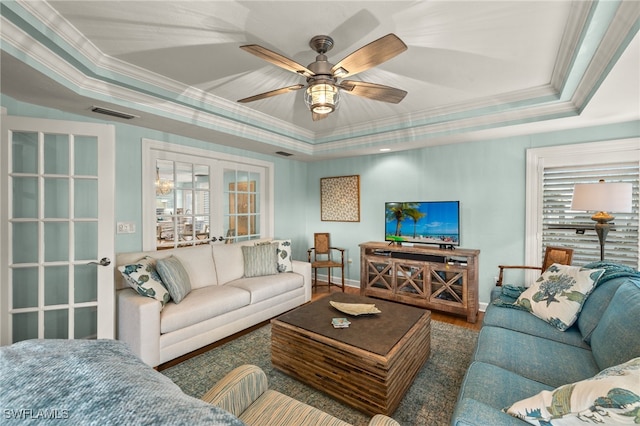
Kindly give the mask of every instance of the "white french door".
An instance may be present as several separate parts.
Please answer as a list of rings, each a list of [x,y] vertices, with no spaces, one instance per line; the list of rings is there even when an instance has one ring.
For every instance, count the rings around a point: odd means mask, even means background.
[[[166,143],[143,139],[142,150],[143,198],[143,250],[152,250],[215,243],[228,243],[273,236],[273,206],[271,201],[273,190],[273,164],[268,162]]]
[[[0,209],[1,341],[2,345],[33,338],[79,339],[113,338],[115,329],[113,272],[114,244],[114,198],[115,134],[113,125],[97,124],[3,116],[0,176],[2,205]]]

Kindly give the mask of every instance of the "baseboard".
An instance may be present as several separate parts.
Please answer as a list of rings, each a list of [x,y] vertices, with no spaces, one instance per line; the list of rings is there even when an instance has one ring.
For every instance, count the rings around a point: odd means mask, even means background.
[[[360,288],[360,281],[351,279],[345,278],[345,286],[356,288]],[[341,277],[339,276],[332,276],[331,280],[333,284],[340,284],[341,282]],[[325,274],[318,274],[318,281],[321,282],[327,282],[327,275]],[[312,273],[312,280],[313,278],[313,271]]]

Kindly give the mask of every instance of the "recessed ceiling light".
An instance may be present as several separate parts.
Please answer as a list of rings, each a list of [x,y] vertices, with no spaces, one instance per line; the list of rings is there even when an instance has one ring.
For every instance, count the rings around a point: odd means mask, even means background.
[[[382,148],[378,150],[381,152],[386,152],[390,151],[390,148]]]

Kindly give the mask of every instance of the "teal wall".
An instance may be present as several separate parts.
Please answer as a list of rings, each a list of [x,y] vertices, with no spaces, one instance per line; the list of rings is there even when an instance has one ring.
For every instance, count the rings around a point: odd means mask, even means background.
[[[394,153],[388,153],[312,163],[308,164],[308,211],[306,225],[309,245],[314,232],[330,232],[332,245],[347,249],[349,258],[353,260],[346,275],[350,279],[359,281],[359,243],[369,241],[382,241],[384,237],[384,201],[460,200],[461,204],[461,247],[481,250],[479,269],[480,302],[487,303],[498,272],[497,264],[523,265],[525,250],[525,187],[526,149],[539,147],[621,139],[640,136],[640,120],[627,123],[493,140],[445,145]],[[361,195],[361,219],[359,223],[320,221],[320,177],[360,175]]]
[[[116,141],[115,222],[134,222],[137,230],[142,230],[142,196],[141,147],[143,138],[203,149],[271,162],[274,166],[275,207],[274,237],[292,238],[294,247],[294,257],[306,260],[305,217],[306,204],[295,201],[306,195],[306,172],[307,164],[277,156],[270,156],[157,131],[121,123],[109,123],[115,126]],[[105,123],[105,121],[63,112],[17,101],[2,94],[1,105],[6,108],[8,115],[87,122]],[[142,249],[142,235],[140,231],[133,234],[115,234],[115,249],[118,253],[123,252],[138,251]]]
[[[275,164],[275,237],[293,239],[295,259],[306,259],[306,249],[311,246],[313,232],[331,232],[332,245],[344,247],[352,261],[346,273],[347,279],[359,281],[359,243],[369,241],[382,241],[384,237],[384,201],[457,200],[461,201],[461,241],[464,248],[480,249],[480,301],[487,304],[499,263],[521,264],[524,260],[525,228],[525,157],[528,148],[640,137],[640,120],[627,123],[484,141],[437,146],[400,152],[307,163],[274,156],[268,156],[116,122],[116,221],[132,221],[141,230],[141,139],[146,138],[269,161]],[[360,175],[361,195],[361,222],[324,222],[320,220],[320,177]],[[2,95],[1,102],[10,115],[81,121],[105,122],[23,103]],[[142,248],[141,233],[115,235],[116,252],[138,251]]]

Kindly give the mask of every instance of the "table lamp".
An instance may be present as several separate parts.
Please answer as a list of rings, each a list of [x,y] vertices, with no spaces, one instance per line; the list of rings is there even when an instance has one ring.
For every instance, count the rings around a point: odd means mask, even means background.
[[[620,213],[627,212],[632,212],[632,184],[619,182],[617,183],[606,183],[602,179],[597,183],[585,183],[575,184],[572,199],[571,210],[593,211],[597,212],[590,218],[597,222],[595,228],[600,244],[600,260],[604,260],[604,249],[606,238],[611,226],[608,222],[612,221],[615,217],[606,212],[610,212]]]

